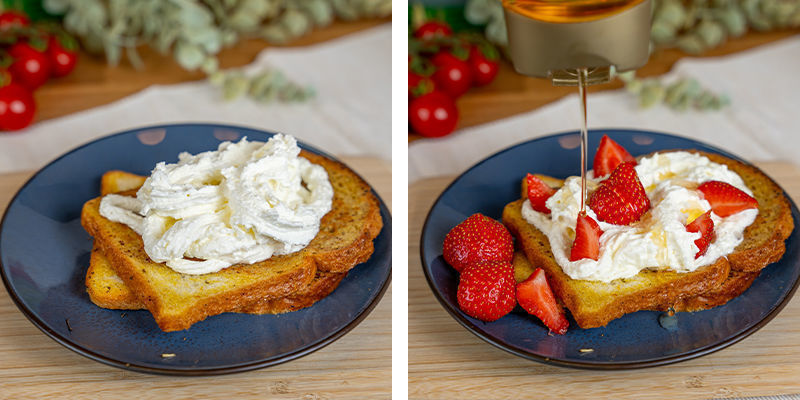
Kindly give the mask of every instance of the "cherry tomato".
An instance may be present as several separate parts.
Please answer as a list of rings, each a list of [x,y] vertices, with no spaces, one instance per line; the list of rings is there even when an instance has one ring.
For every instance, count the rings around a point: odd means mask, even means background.
[[[30,24],[29,20],[26,15],[16,11],[8,10],[0,13],[0,30],[4,30],[13,27],[18,26],[20,27],[27,26]]]
[[[499,69],[499,63],[495,60],[491,60],[484,55],[477,47],[473,47],[470,52],[470,56],[468,62],[471,68],[474,86],[483,86],[488,84],[493,81],[497,74]]]
[[[415,73],[409,70],[408,75],[408,91],[409,99],[415,98],[431,92],[435,90],[435,85],[433,81],[429,78]]]
[[[434,38],[438,36],[443,37],[448,37],[452,35],[452,31],[448,24],[443,22],[433,21],[429,21],[418,27],[414,32],[414,37],[425,40]]]
[[[74,68],[77,61],[77,52],[72,50],[67,50],[56,37],[51,37],[48,46],[47,53],[51,66],[51,75],[54,77],[62,77],[68,75]]]
[[[13,45],[7,52],[14,58],[14,62],[8,68],[15,82],[22,84],[31,90],[34,90],[46,82],[50,75],[51,66],[49,58],[46,54],[35,49],[26,43],[20,42]]]
[[[455,128],[458,118],[458,112],[454,100],[444,93],[438,91],[434,91],[425,95],[419,97],[411,101],[409,105],[409,123],[414,131],[426,137],[439,137],[444,136],[452,132]]]
[[[35,108],[35,104],[34,99],[30,91],[25,87],[16,83],[11,83],[0,88],[0,130],[6,131],[23,129],[29,125],[33,119]]]
[[[433,76],[436,87],[449,95],[454,99],[459,97],[465,93],[471,86],[472,82],[472,72],[469,64],[448,52],[439,52],[431,60],[434,65],[437,69]]]

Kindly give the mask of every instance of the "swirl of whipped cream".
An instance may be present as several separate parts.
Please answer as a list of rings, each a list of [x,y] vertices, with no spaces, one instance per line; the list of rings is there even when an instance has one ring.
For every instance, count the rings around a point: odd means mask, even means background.
[[[274,255],[289,254],[303,249],[318,234],[321,218],[331,210],[333,191],[325,169],[299,156],[300,150],[292,136],[277,134],[266,142],[248,142],[245,137],[239,143],[223,142],[217,150],[193,155],[181,153],[177,164],[158,163],[134,198],[115,195],[105,195],[100,206],[100,214],[113,221],[126,224],[142,236],[146,253],[154,262],[164,262],[179,273],[200,274],[215,272],[232,265],[242,263],[249,264],[267,259]]]

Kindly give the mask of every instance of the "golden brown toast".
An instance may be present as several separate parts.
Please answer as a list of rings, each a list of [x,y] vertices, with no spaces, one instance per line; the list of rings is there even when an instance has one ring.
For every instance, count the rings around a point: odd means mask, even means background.
[[[108,259],[96,245],[92,251],[90,265],[87,271],[86,280],[86,288],[92,302],[102,308],[132,310],[145,309],[146,307],[115,272]],[[333,292],[347,273],[330,273],[317,271],[316,275],[307,285],[296,292],[283,297],[260,299],[238,308],[233,312],[259,314],[276,314],[294,311],[310,306]]]
[[[764,266],[779,259],[785,250],[784,241],[790,234],[793,226],[788,200],[778,186],[758,169],[725,157],[699,152],[715,162],[726,165],[741,176],[759,202],[759,215],[754,223],[744,231],[744,240],[727,259],[723,258],[710,265],[693,272],[680,274],[667,271],[644,271],[632,278],[618,280],[608,283],[573,280],[564,273],[554,260],[547,237],[522,218],[521,206],[525,199],[510,203],[504,210],[503,221],[515,237],[530,262],[545,269],[554,292],[559,296],[582,328],[602,326],[624,314],[644,309],[655,310],[697,311],[723,304],[746,290]],[[515,256],[515,278],[521,279],[534,268]],[[544,177],[547,185],[558,187],[560,182],[549,177]],[[523,182],[523,198],[526,190]]]
[[[161,264],[152,262],[144,251],[141,237],[125,225],[109,221],[99,214],[99,197],[85,203],[82,214],[82,225],[95,239],[95,243],[108,260],[114,271],[152,314],[163,331],[185,330],[193,323],[223,312],[242,310],[246,312],[259,311],[248,307],[257,301],[273,300],[292,295],[308,287],[319,272],[341,274],[369,258],[373,250],[372,241],[383,227],[377,200],[366,183],[346,166],[325,157],[303,151],[300,155],[325,168],[334,189],[332,210],[323,217],[319,233],[306,248],[293,254],[277,256],[255,264],[233,266],[213,274],[197,275],[182,275]],[[293,308],[302,303],[297,297],[282,301]],[[261,309],[277,309],[279,302]],[[332,278],[323,281],[333,282]]]
[[[90,262],[85,281],[87,291],[92,302],[101,307],[112,309],[142,309],[146,307],[115,273],[107,258],[97,246],[93,246]],[[290,295],[275,299],[261,299],[251,304],[238,308],[236,312],[259,314],[274,314],[295,311],[312,305],[334,291],[347,273],[328,273],[318,271],[313,280],[305,287]],[[101,180],[101,195],[120,192],[139,188],[144,182],[146,177],[116,170],[105,172]]]

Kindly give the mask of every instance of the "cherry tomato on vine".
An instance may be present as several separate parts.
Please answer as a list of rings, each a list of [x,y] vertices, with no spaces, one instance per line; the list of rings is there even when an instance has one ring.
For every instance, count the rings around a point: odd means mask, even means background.
[[[16,11],[8,10],[0,13],[0,30],[8,29],[12,27],[19,26],[19,27],[28,26],[30,23],[28,18],[26,15]]]
[[[484,55],[478,47],[472,47],[470,51],[470,55],[468,62],[471,68],[474,86],[483,86],[488,84],[493,81],[497,74],[499,69],[499,64],[497,60],[491,60]]]
[[[35,104],[34,99],[30,91],[25,87],[16,83],[11,83],[0,88],[0,130],[9,131],[22,129],[28,126],[32,122],[35,111]]]
[[[465,61],[458,58],[449,52],[444,51],[436,54],[431,60],[437,70],[433,75],[433,79],[437,87],[455,99],[464,94],[472,86],[472,73],[470,65]]]
[[[409,122],[413,130],[421,135],[428,137],[439,137],[444,136],[452,132],[455,128],[458,118],[458,112],[454,100],[444,93],[438,91],[434,91],[425,95],[419,97],[411,101],[409,105]]]
[[[62,77],[68,75],[74,68],[77,61],[77,52],[73,50],[69,50],[63,46],[59,40],[55,37],[51,37],[49,41],[47,52],[51,67],[51,75],[54,77]]]
[[[19,42],[11,46],[8,52],[14,60],[8,69],[12,76],[14,81],[25,86],[31,90],[34,90],[46,82],[50,75],[51,66],[50,61],[46,53],[37,50],[27,43]]]
[[[408,91],[409,99],[415,98],[426,94],[431,92],[435,90],[435,85],[433,81],[429,78],[410,71],[408,73]]]
[[[417,28],[414,32],[414,37],[425,40],[427,39],[431,39],[438,36],[443,37],[448,37],[452,35],[452,31],[448,24],[442,22],[434,21],[430,21],[423,24]]]

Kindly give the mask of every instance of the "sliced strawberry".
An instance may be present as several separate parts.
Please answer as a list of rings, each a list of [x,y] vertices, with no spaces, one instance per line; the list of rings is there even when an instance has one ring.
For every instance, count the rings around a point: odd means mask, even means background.
[[[511,235],[502,223],[481,214],[474,214],[455,227],[446,235],[443,244],[443,256],[446,262],[460,272],[470,264],[483,261],[505,261],[510,262],[513,256],[513,243]]]
[[[494,321],[508,314],[516,305],[515,296],[515,286],[516,282],[514,278],[513,267],[509,261],[489,261],[473,264],[462,271],[457,292],[457,299],[460,309],[472,317],[488,322]]]
[[[600,237],[603,233],[597,222],[584,212],[578,214],[575,232],[576,236],[571,249],[570,257],[570,261],[575,261],[586,258],[598,261],[600,245],[599,241]]]
[[[727,183],[719,181],[709,181],[700,185],[698,189],[710,204],[714,213],[721,217],[726,217],[744,210],[754,208],[758,208],[758,201],[744,192]]]
[[[529,173],[526,178],[527,184],[528,198],[533,209],[546,214],[550,214],[550,210],[545,203],[556,191],[543,182],[541,179]]]
[[[594,191],[589,198],[588,205],[595,213],[600,221],[620,225],[626,225],[639,220],[644,213],[650,208],[650,202],[635,170],[635,162],[626,162],[618,165],[608,178],[601,183],[598,189]]]
[[[711,217],[711,211],[708,211],[697,218],[685,227],[688,232],[701,232],[701,237],[694,242],[699,250],[696,254],[695,258],[699,258],[700,256],[704,255],[709,245],[713,239],[714,233],[714,223]]]
[[[566,333],[569,323],[565,316],[563,309],[559,306],[548,283],[544,272],[541,268],[537,268],[531,276],[526,280],[518,284],[516,288],[517,300],[522,308],[525,309],[528,313],[536,316],[552,331],[558,334],[562,334]]]
[[[624,162],[632,162],[636,165],[635,158],[624,148],[604,134],[601,140],[594,159],[593,164],[594,177],[599,177],[607,175],[613,171],[618,165]]]

